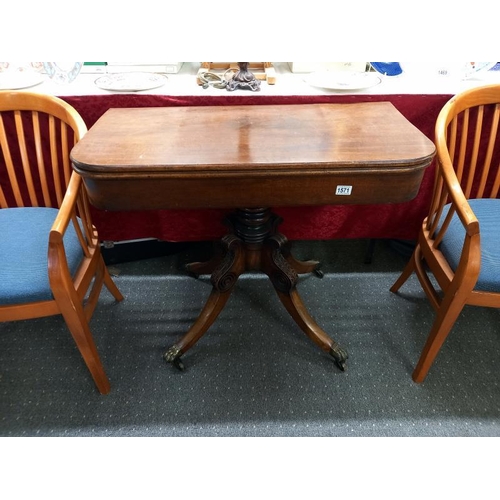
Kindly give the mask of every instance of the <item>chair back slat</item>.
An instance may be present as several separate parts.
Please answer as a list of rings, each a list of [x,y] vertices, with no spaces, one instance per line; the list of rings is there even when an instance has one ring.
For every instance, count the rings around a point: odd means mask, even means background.
[[[66,123],[61,122],[61,142],[60,140],[62,150],[61,153],[63,165],[64,179],[65,185],[68,185],[72,171],[72,167],[70,161],[70,146],[73,147],[77,142],[73,142],[72,144],[68,136],[68,128]]]
[[[485,157],[482,169],[482,173],[480,178],[477,195],[478,198],[483,198],[485,195],[489,173],[490,173],[491,163],[496,137],[496,132],[495,117],[494,115],[491,124],[491,130],[490,134],[487,139],[485,135],[485,142],[484,147],[485,153]]]
[[[453,158],[455,155],[457,138],[458,122],[455,116],[451,122],[448,127],[446,131],[446,138],[448,145],[448,149],[450,157]],[[457,169],[457,177],[459,177],[458,167]]]
[[[464,191],[466,198],[470,198],[474,182],[477,178],[476,175],[478,163],[478,157],[480,148],[482,128],[484,116],[484,106],[478,106],[476,110],[476,124],[473,135],[471,137],[472,142],[470,158],[468,162],[468,173]]]
[[[441,219],[445,206],[449,199],[448,193],[444,185],[443,178],[440,175],[434,184],[439,189],[435,190],[430,215],[428,218],[427,227],[431,234],[435,232]]]
[[[464,173],[465,163],[465,158],[466,154],[468,137],[469,121],[469,109],[466,109],[463,114],[462,118],[463,122],[459,130],[458,122],[457,124],[457,133],[460,133],[460,137],[461,135],[459,150],[455,165],[456,165],[456,174],[460,183],[462,183]],[[450,157],[453,159],[453,156]]]
[[[426,229],[430,231],[431,233],[435,231],[437,223],[436,220],[436,213],[442,208],[442,204],[440,202],[440,194],[443,193],[443,179],[441,175],[439,175],[439,169],[436,169],[432,196],[430,209],[429,214],[426,220]]]
[[[500,103],[495,106],[494,118],[493,116],[492,129],[490,137],[490,143],[491,151],[492,152],[488,151],[488,160],[491,164],[493,160],[492,160],[496,143],[500,141],[496,141],[496,138],[499,133],[500,113]],[[497,172],[493,182],[490,198],[497,198],[499,193],[500,187],[500,159],[497,165],[492,165],[492,169]]]
[[[0,145],[3,156],[5,167],[5,169],[9,183],[6,187],[10,187],[11,195],[14,197],[16,206],[23,206],[23,202],[12,157],[11,151],[2,115],[0,115]],[[9,206],[3,187],[2,190],[2,208],[5,208]]]
[[[46,173],[45,164],[43,156],[43,150],[40,127],[39,117],[38,112],[33,112],[32,114],[35,146],[36,162],[38,166],[38,174],[40,177],[42,191],[44,203],[44,206],[51,206],[50,196],[48,187]]]
[[[500,179],[500,161],[499,164],[497,168],[497,174],[495,179],[494,184],[492,191],[491,197],[493,198],[497,198],[499,197]]]
[[[71,220],[77,236],[83,251],[85,257],[89,257],[91,255],[88,243],[89,239],[85,237],[80,224],[79,221],[76,216],[73,216]],[[85,234],[87,233],[86,226],[85,229]]]
[[[448,210],[445,216],[441,226],[439,230],[435,234],[433,244],[433,248],[438,248],[442,241],[451,222],[453,216],[455,212],[453,205],[451,205]],[[438,212],[439,216],[435,219],[436,226],[433,228],[436,232],[438,222],[439,222],[443,213],[443,207],[440,207],[440,211]]]
[[[79,192],[75,209],[75,216],[72,217],[72,223],[81,245],[85,256],[89,257],[92,251],[95,247],[94,241],[95,237],[95,229],[92,223],[90,210],[87,193],[83,188]],[[77,215],[79,219],[76,218]]]
[[[59,167],[58,148],[58,140],[56,130],[56,122],[54,116],[49,116],[49,132],[50,154],[52,171],[55,194],[58,206],[60,205],[63,195],[63,191],[61,188],[61,180]]]
[[[33,179],[26,141],[25,132],[21,112],[16,110],[14,113],[15,123],[18,145],[21,158],[22,169],[24,174],[24,178],[27,191],[29,198],[29,205],[35,207],[39,206],[37,197],[33,181]],[[19,173],[18,178],[19,180]]]

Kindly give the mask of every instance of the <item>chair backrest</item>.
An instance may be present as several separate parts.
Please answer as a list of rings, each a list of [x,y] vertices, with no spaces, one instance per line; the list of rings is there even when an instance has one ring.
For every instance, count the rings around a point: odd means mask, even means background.
[[[85,133],[87,129],[81,117],[65,102],[57,97],[28,92],[0,91],[0,208],[17,207],[60,207],[66,188],[73,173],[69,158],[69,153],[74,145]]]
[[[500,138],[499,134],[500,106],[500,85],[496,84],[475,88],[457,95],[444,106],[438,117],[435,128],[435,138],[437,153],[436,177],[432,202],[426,227],[432,235],[439,225],[441,230],[435,237],[435,246],[439,244],[455,211],[465,225],[467,234],[471,236],[479,231],[477,221],[472,214],[468,213],[466,200],[476,198],[498,198],[500,186]],[[450,208],[446,214],[444,207],[451,203]]]

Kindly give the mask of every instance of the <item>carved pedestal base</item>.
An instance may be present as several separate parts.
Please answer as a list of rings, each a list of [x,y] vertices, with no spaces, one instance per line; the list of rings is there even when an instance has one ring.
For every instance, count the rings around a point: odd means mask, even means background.
[[[187,264],[188,271],[194,275],[211,274],[212,291],[200,315],[187,333],[178,342],[168,349],[164,355],[165,360],[181,368],[180,356],[189,350],[203,335],[213,323],[225,305],[240,275],[247,271],[262,271],[269,277],[283,305],[302,330],[322,349],[331,355],[340,369],[344,370],[348,354],[321,329],[307,311],[296,289],[298,274],[314,272],[321,276],[318,261],[299,261],[292,256],[288,240],[276,229],[281,220],[267,208],[256,209],[238,209],[227,221],[232,231],[221,240],[220,251],[210,261]]]

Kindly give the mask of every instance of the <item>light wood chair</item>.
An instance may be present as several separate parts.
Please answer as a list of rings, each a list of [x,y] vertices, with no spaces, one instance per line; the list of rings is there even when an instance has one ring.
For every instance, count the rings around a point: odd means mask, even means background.
[[[69,155],[72,147],[86,133],[87,127],[76,110],[59,98],[28,92],[0,91],[0,253],[0,322],[21,320],[61,314],[71,333],[100,393],[105,394],[110,391],[110,384],[99,357],[89,326],[89,322],[96,306],[103,283],[117,300],[121,301],[123,297],[111,278],[101,255],[97,230],[92,224],[87,197],[80,176],[72,170]]]
[[[441,347],[465,305],[500,308],[500,201],[499,197],[500,175],[500,136],[499,127],[500,105],[500,85],[488,85],[463,92],[452,98],[441,110],[435,126],[435,138],[437,150],[436,174],[433,197],[429,213],[422,225],[415,251],[401,275],[391,288],[396,293],[414,271],[436,312],[436,317],[412,377],[417,384],[424,380]]]

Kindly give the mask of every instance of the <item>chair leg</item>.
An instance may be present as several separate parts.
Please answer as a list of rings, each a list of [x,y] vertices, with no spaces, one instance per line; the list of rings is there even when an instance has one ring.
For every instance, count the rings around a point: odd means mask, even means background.
[[[108,394],[110,390],[110,384],[101,361],[84,312],[83,305],[79,302],[68,297],[61,306],[61,300],[58,300],[62,314],[69,330],[87,366],[98,389],[101,394]]]
[[[417,246],[414,251],[404,269],[399,277],[389,290],[395,294],[400,288],[408,279],[416,269],[415,261],[421,258],[420,253],[419,246]]]
[[[120,291],[113,280],[106,266],[101,255],[101,264],[103,267],[103,280],[106,287],[117,301],[122,301],[124,298]]]
[[[440,307],[417,364],[412,375],[414,382],[419,383],[423,382],[427,375],[429,370],[454,324],[465,304],[465,299],[456,293],[453,297],[445,296]]]

